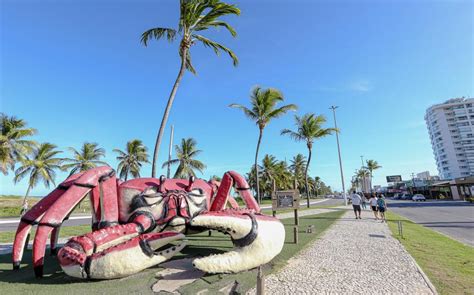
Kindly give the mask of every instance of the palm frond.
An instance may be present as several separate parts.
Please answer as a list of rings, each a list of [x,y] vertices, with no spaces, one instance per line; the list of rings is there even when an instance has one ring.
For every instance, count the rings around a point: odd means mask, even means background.
[[[217,56],[218,55],[219,55],[221,50],[222,51],[228,54],[229,56],[233,61],[233,66],[237,66],[239,61],[238,60],[237,56],[228,48],[201,35],[194,34],[191,36],[197,40],[198,40],[205,46],[213,49]]]
[[[169,28],[163,28],[157,27],[148,30],[141,34],[141,43],[143,43],[145,47],[146,46],[148,45],[148,41],[152,39],[154,39],[158,40],[166,36],[166,37],[169,42],[173,42],[175,40],[176,34],[176,30]]]

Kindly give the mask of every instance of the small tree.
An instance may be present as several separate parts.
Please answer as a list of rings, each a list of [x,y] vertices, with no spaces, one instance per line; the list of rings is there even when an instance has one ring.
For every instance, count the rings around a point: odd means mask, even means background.
[[[196,170],[202,173],[206,166],[205,164],[194,158],[199,155],[202,151],[197,149],[197,143],[195,139],[191,138],[183,139],[180,146],[175,145],[175,149],[177,158],[165,162],[162,167],[166,167],[168,164],[173,165],[179,164],[173,178],[188,178],[191,176],[196,176],[195,170]]]
[[[54,180],[56,176],[55,170],[62,169],[61,164],[63,159],[55,157],[62,151],[56,150],[56,146],[49,143],[43,143],[32,150],[31,156],[26,155],[22,160],[21,166],[15,171],[14,183],[17,183],[29,174],[28,187],[25,195],[23,201],[25,203],[30,192],[41,180],[44,183],[45,187],[49,188],[51,183],[55,185]]]
[[[105,151],[103,148],[99,148],[97,143],[91,143],[85,142],[79,151],[71,147],[68,149],[73,152],[73,158],[65,158],[64,161],[70,163],[63,165],[63,169],[66,170],[71,169],[70,174],[71,175],[79,172],[86,171],[95,167],[98,165],[108,165],[107,163],[100,160],[101,158],[105,156]]]
[[[149,163],[148,158],[147,149],[141,140],[135,139],[128,142],[126,146],[126,150],[114,149],[114,152],[118,153],[118,156],[116,158],[119,162],[117,170],[119,171],[120,178],[127,180],[129,175],[135,178],[140,177],[140,171],[144,163]]]

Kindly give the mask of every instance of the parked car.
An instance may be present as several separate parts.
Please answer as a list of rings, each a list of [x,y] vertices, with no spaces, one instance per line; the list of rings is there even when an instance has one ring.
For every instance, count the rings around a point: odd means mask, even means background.
[[[405,193],[401,195],[400,199],[403,200],[411,200],[413,196],[414,195],[410,194]]]
[[[401,196],[401,194],[397,193],[395,194],[394,195],[392,199],[395,200],[399,200]]]
[[[426,201],[426,198],[421,194],[416,194],[412,197],[412,201]]]

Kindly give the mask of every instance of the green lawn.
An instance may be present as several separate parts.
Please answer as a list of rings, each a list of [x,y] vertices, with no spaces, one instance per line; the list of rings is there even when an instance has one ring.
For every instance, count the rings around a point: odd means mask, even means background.
[[[91,231],[91,226],[89,225],[82,225],[78,226],[70,226],[62,227],[60,230],[60,238],[64,237],[68,237],[80,235],[87,233]],[[6,231],[4,232],[0,232],[0,243],[12,243],[14,238],[15,232],[16,231]],[[36,229],[36,227],[34,227],[31,232],[31,236],[33,239]]]
[[[420,225],[414,223],[392,212],[387,212],[388,223],[393,235],[403,244],[406,249],[415,259],[434,285],[440,294],[474,294],[474,248],[463,244],[448,237]],[[403,220],[403,239],[398,236],[397,220]]]
[[[0,195],[0,217],[20,217],[21,206],[23,201],[23,196],[5,195]],[[91,211],[90,201],[88,197],[85,197],[80,203],[73,211],[75,213],[90,213]],[[31,197],[29,199],[28,197],[29,209],[41,199],[39,198]]]
[[[83,294],[87,289],[87,294],[104,294],[129,293],[152,294],[151,287],[156,280],[155,275],[161,268],[155,267],[126,278],[107,281],[84,281],[68,277],[62,272],[54,257],[47,256],[45,263],[45,277],[39,280],[34,278],[31,262],[31,251],[26,251],[21,270],[16,272],[11,270],[11,260],[10,255],[0,255],[0,289],[4,294],[21,293],[50,294],[68,293]],[[285,265],[288,259],[305,247],[308,243],[316,238],[342,215],[346,211],[340,210],[318,215],[300,217],[299,244],[292,244],[293,234],[293,218],[282,220],[286,228],[286,241],[283,251],[269,264],[265,266],[265,273],[273,272]],[[254,270],[237,274],[227,275],[208,275],[187,286],[182,287],[179,291],[183,294],[194,294],[201,289],[208,289],[211,295],[219,289],[236,280],[242,285],[241,293],[256,285],[256,271]],[[210,238],[206,232],[188,237],[189,245],[173,259],[218,253],[229,250],[233,245],[228,237],[215,231]],[[305,233],[305,228],[309,225],[315,225],[315,232],[311,234]]]

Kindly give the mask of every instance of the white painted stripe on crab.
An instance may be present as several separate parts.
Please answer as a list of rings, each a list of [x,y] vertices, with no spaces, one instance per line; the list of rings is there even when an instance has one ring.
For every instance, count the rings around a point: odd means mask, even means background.
[[[190,221],[193,226],[202,226],[207,228],[216,230],[220,228],[224,230],[229,232],[234,239],[239,239],[247,235],[251,229],[252,223],[251,219],[247,216],[241,217],[235,217],[224,215],[225,216],[211,215],[198,215]]]
[[[222,254],[212,255],[207,257],[195,259],[193,262],[196,268],[209,273],[233,273],[248,270],[259,266],[269,262],[282,251],[285,238],[285,230],[283,225],[279,221],[257,220],[258,226],[258,234],[256,239],[249,245],[241,248],[237,247],[230,251]],[[247,234],[250,229],[249,223],[244,221],[246,219],[226,217],[228,220],[224,223],[234,223],[232,229],[240,229],[247,227]],[[220,217],[218,221],[223,221]],[[214,219],[213,223],[217,222]]]
[[[104,279],[121,278],[133,274],[150,267],[156,265],[169,259],[186,246],[186,242],[183,242],[176,246],[171,246],[166,250],[158,253],[150,257],[145,254],[139,246],[121,251],[111,252],[91,262],[90,271],[90,277],[94,279]],[[156,241],[150,243],[152,248],[156,249],[176,240],[183,238],[185,235],[177,235],[177,236],[160,239],[160,244]],[[170,249],[174,247],[174,251]]]

